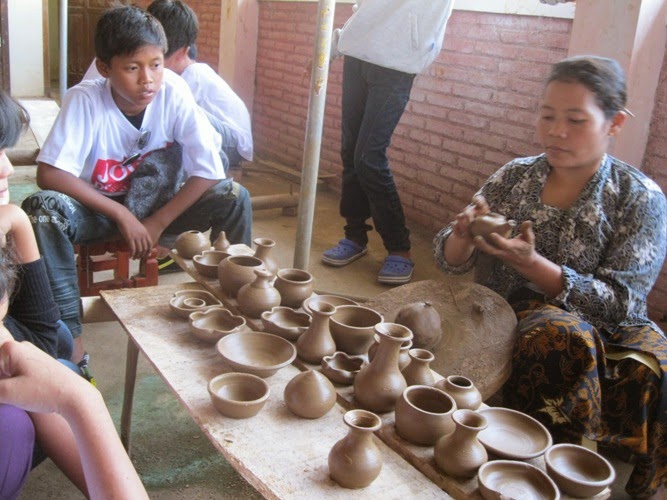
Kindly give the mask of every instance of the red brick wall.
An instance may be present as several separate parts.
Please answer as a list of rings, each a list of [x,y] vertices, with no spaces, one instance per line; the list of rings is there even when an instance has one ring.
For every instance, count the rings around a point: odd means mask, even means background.
[[[541,152],[534,136],[536,109],[544,78],[551,64],[566,56],[572,21],[562,19],[454,11],[449,23],[442,52],[433,65],[415,80],[410,102],[393,137],[389,154],[392,167],[408,220],[435,232],[452,219],[486,178],[509,159]],[[317,3],[260,2],[259,36],[253,128],[257,156],[301,168],[310,76],[306,68],[312,57]],[[330,69],[321,153],[320,171],[340,174],[340,108],[342,61],[335,61]],[[667,65],[661,79],[662,97],[653,121],[662,124],[654,128],[645,170],[665,188],[667,184],[667,173],[658,170],[667,156],[667,125]],[[660,319],[667,311],[667,271],[663,273],[649,302],[653,318]],[[351,13],[351,6],[337,4],[335,26],[340,27]],[[339,189],[339,178],[332,186]]]
[[[186,0],[186,2],[193,10],[197,15],[199,23],[199,31],[197,45],[198,54],[197,57],[198,61],[207,63],[217,71],[218,65],[219,43],[220,42],[221,2],[220,0]],[[150,4],[152,0],[136,0],[135,4],[145,8]]]

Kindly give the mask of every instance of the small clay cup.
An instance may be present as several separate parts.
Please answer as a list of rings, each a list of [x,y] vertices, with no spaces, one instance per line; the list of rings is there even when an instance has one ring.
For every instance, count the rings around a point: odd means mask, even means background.
[[[314,279],[311,273],[304,270],[295,268],[285,268],[278,271],[274,285],[281,295],[281,301],[280,305],[295,308],[300,307],[305,299],[309,298],[313,292],[313,283]]]
[[[264,406],[270,394],[270,389],[268,383],[260,377],[245,373],[230,372],[216,376],[208,383],[208,391],[212,401],[217,410],[225,416],[237,419],[248,418],[256,415]]]
[[[453,431],[455,427],[452,417],[457,408],[453,399],[445,392],[430,386],[414,385],[406,388],[397,401],[395,411],[395,424],[398,435],[411,443],[424,446],[433,446],[440,437]]]
[[[373,342],[374,336],[374,326],[379,323],[383,322],[383,318],[381,314],[367,307],[356,305],[344,305],[336,307],[336,310],[330,320],[330,330],[336,344],[337,350],[356,355],[365,354]]]

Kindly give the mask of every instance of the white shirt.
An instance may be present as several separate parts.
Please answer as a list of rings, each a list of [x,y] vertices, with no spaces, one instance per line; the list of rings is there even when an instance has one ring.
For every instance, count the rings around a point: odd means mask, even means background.
[[[113,100],[109,81],[104,79],[86,80],[68,90],[63,100],[62,107],[46,140],[37,160],[70,173],[93,185],[101,193],[110,196],[126,194],[129,184],[129,177],[135,170],[139,159],[126,166],[121,165],[125,159],[135,153],[145,154],[176,141],[183,147],[183,168],[187,177],[196,176],[212,180],[225,178],[223,166],[219,155],[220,137],[214,130],[206,116],[196,104],[185,82],[172,72],[165,70],[162,86],[151,103],[146,108],[141,128],[137,130],[122,113]],[[151,134],[144,147],[139,150],[137,146],[140,138],[147,130]]]
[[[253,154],[253,144],[250,115],[243,101],[221,77],[206,63],[192,63],[181,73],[181,77],[186,81],[192,92],[197,103],[208,112],[232,128],[237,133],[238,143],[237,149],[240,155],[247,160],[252,160]]]

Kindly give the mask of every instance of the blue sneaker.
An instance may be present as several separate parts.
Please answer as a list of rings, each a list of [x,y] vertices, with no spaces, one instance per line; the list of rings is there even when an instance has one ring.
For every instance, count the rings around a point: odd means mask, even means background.
[[[322,261],[326,264],[337,267],[341,267],[351,263],[352,262],[367,254],[367,248],[360,245],[353,241],[343,237],[336,246],[325,251],[322,256]]]
[[[399,285],[407,283],[412,279],[412,272],[415,265],[413,261],[404,257],[396,255],[388,255],[385,259],[384,263],[378,275],[377,282],[390,285]]]

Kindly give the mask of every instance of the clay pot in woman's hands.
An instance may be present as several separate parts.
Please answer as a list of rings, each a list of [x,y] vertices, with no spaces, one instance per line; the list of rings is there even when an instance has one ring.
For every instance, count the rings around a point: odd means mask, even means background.
[[[488,238],[492,233],[496,233],[505,238],[509,237],[515,224],[514,221],[509,221],[502,215],[495,213],[489,213],[474,218],[470,223],[469,228],[473,237],[477,236],[481,236],[488,240]]]

